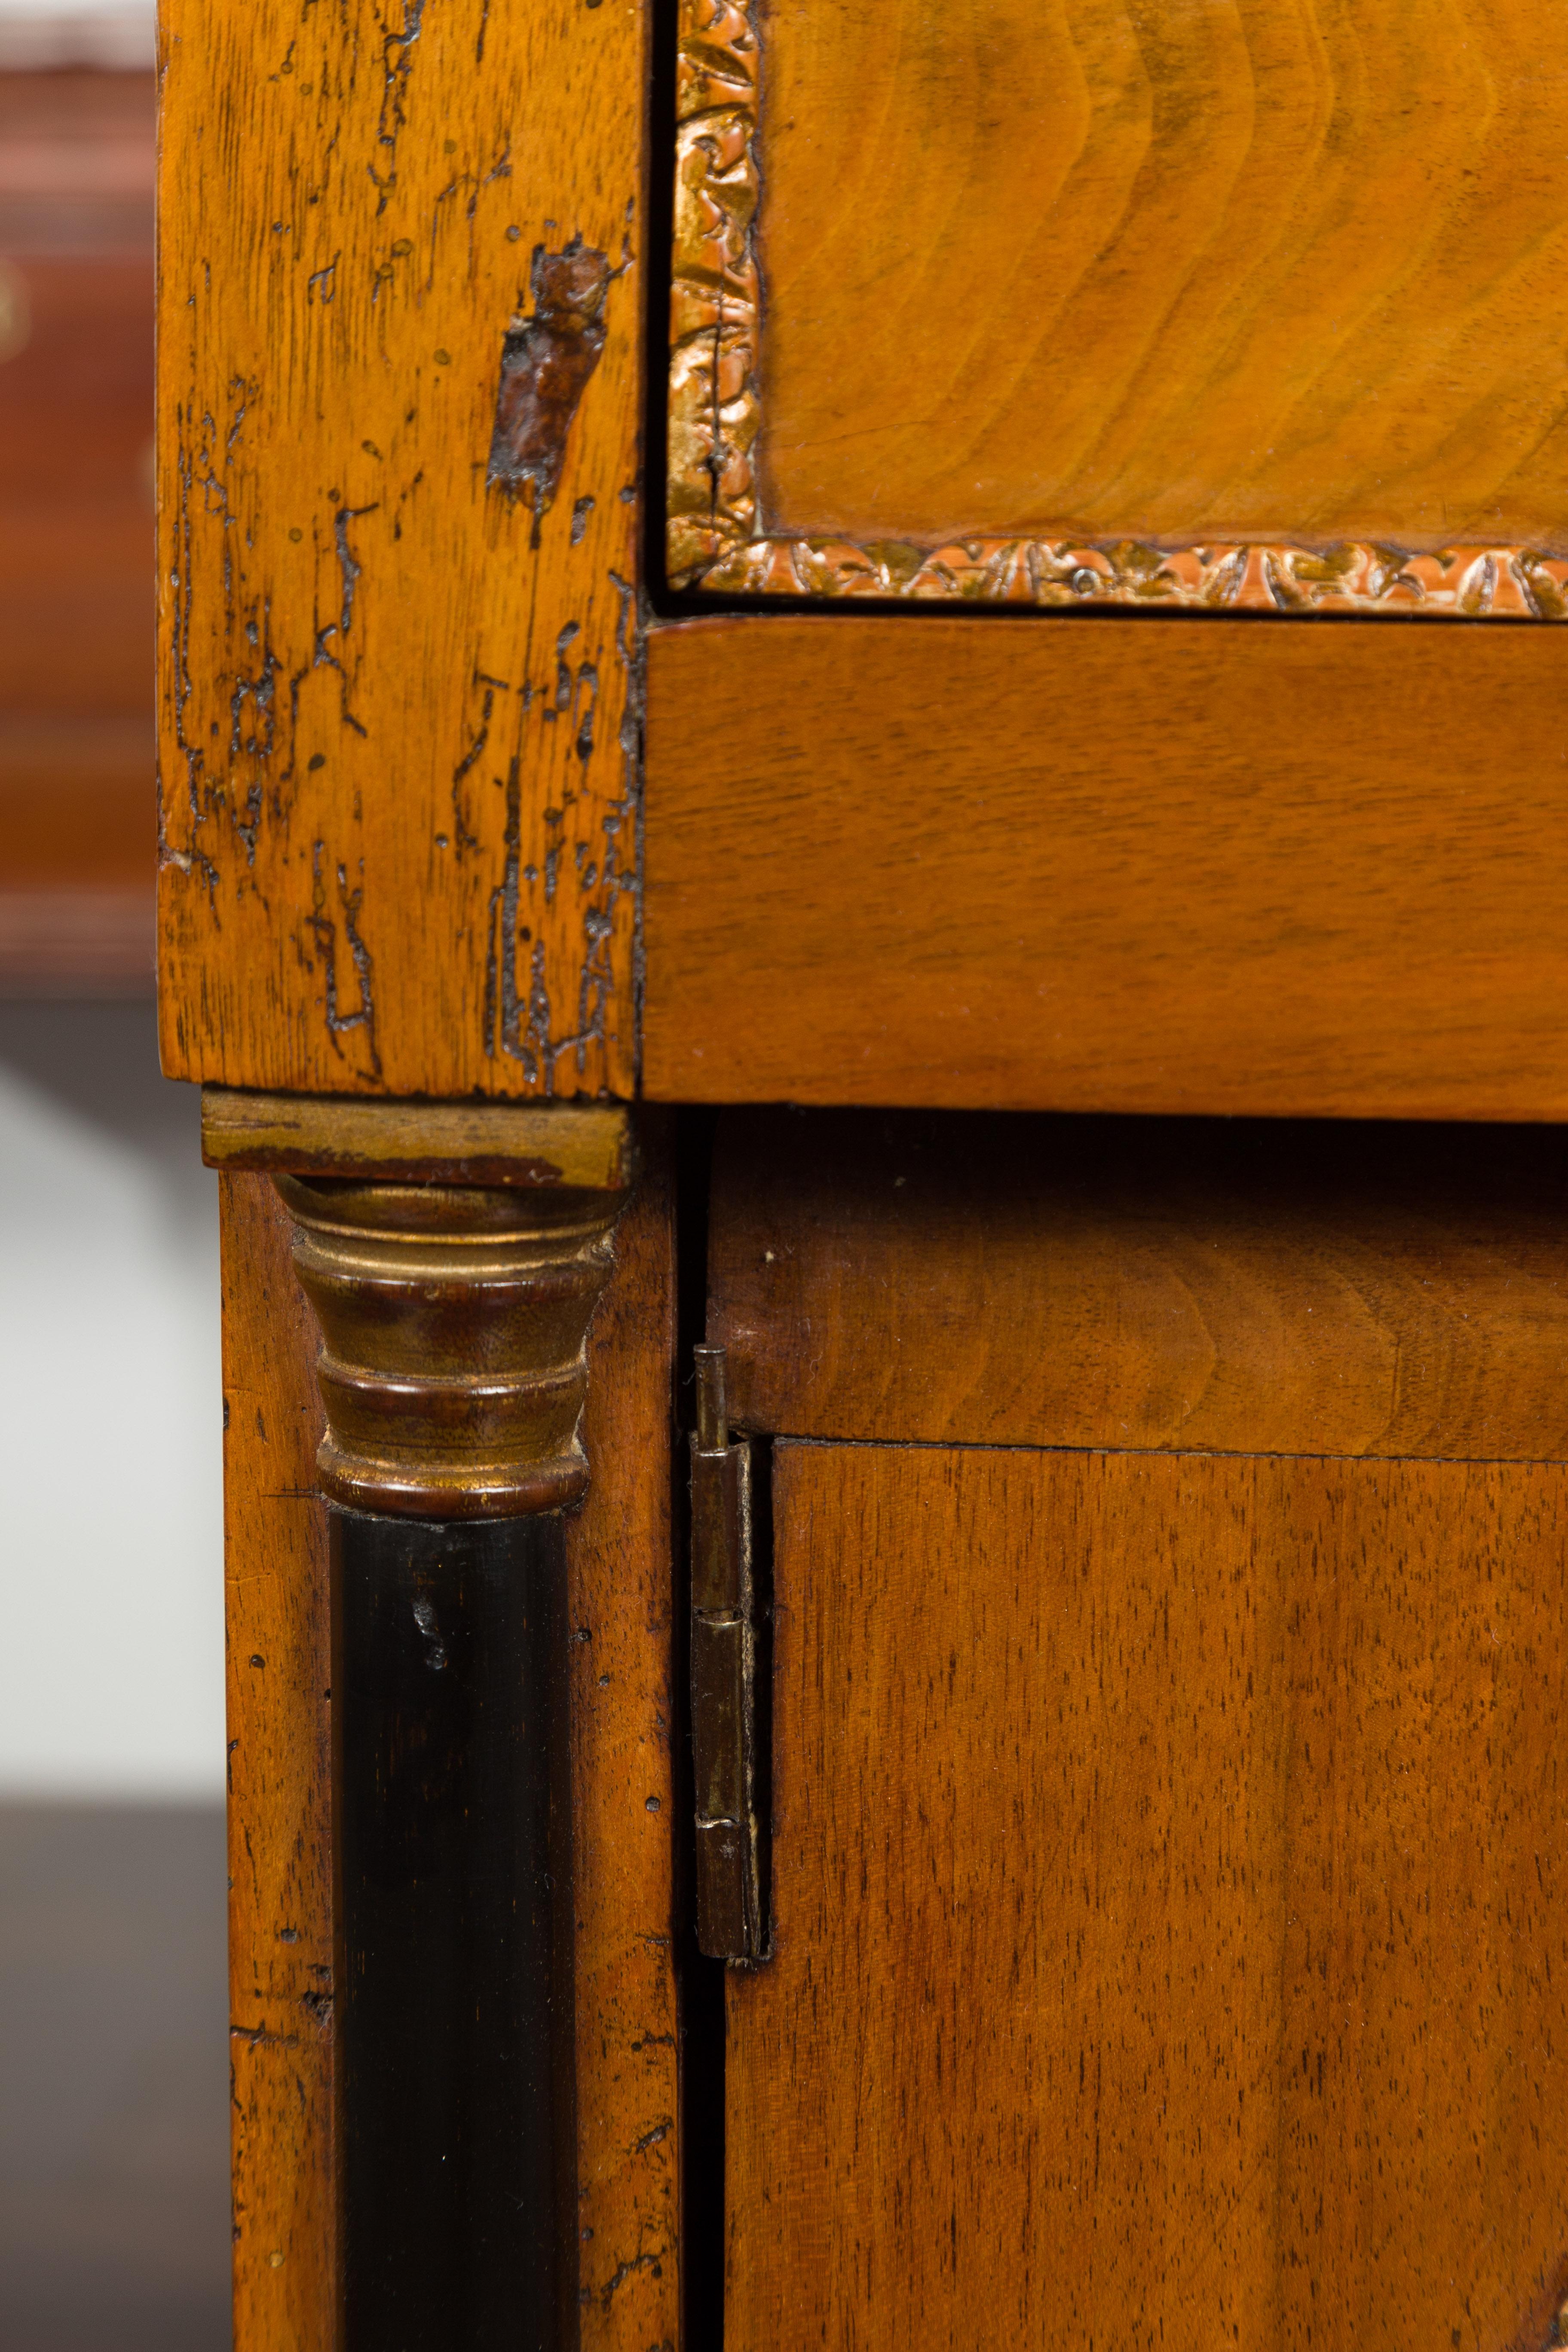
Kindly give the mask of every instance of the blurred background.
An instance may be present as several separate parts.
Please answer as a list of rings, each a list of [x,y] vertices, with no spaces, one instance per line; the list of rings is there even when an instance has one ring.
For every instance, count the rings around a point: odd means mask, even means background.
[[[153,1013],[153,260],[155,98],[153,5],[0,0],[0,1454],[6,1500],[0,1550],[0,2339],[6,2352],[215,2352],[228,2343],[220,1436],[216,1182],[200,1166],[195,1095],[159,1077]]]

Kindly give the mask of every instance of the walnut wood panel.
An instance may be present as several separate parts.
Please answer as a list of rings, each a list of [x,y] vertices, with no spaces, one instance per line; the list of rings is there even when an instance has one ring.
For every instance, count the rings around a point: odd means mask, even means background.
[[[314,1488],[321,1420],[313,1368],[319,1334],[292,1275],[289,1221],[268,1178],[241,1172],[220,1178],[225,1205],[226,1492],[230,1691],[231,1980],[234,2007],[236,2309],[237,2352],[332,2352],[334,2325],[331,2055],[331,1924],[325,1513]],[[617,1229],[616,1267],[589,1337],[591,1376],[585,1430],[595,1480],[569,1528],[574,1685],[582,2339],[586,2352],[636,2352],[677,2340],[679,2147],[675,2002],[671,1966],[668,1453],[672,1239],[664,1133],[647,1126],[643,1187]]]
[[[1414,0],[1370,11],[1262,0],[1216,9],[1184,0],[989,5],[989,0],[857,0],[829,10],[795,0],[767,11],[759,142],[759,254],[768,308],[761,348],[763,497],[773,529],[932,541],[994,532],[1107,539],[1390,541],[1407,550],[1505,541],[1567,550],[1568,68],[1528,0]]]
[[[1564,1699],[1566,1486],[1563,1468],[788,1446],[775,1454],[776,1638],[773,1962],[729,1979],[727,2344],[741,2352],[1141,2340],[1187,2352],[1215,2345],[1491,2351],[1548,2342],[1568,2278],[1568,2055],[1561,2034],[1563,1781],[1555,1727]]]
[[[645,1086],[656,1099],[1501,1118],[1561,1118],[1568,1103],[1561,1013],[1568,981],[1562,909],[1568,901],[1568,761],[1558,717],[1568,650],[1554,632],[1339,623],[1314,629],[1134,620],[863,616],[705,620],[650,635],[647,715]]]
[[[332,2160],[332,1927],[329,1694],[328,1527],[315,1483],[315,1454],[323,1429],[313,1367],[320,1336],[289,1263],[290,1225],[267,1178],[239,1172],[219,1178],[222,1218],[234,2274],[236,2352],[331,2352],[335,2340],[335,2207]]]
[[[850,1439],[1568,1460],[1568,1146],[1559,1130],[763,1111],[726,1114],[720,1126],[710,1228],[709,1339],[726,1347],[731,1417],[756,1431]]]
[[[311,11],[274,0],[214,20],[183,0],[163,20],[159,540],[163,1052],[171,1074],[267,1087],[426,1094],[630,1091],[634,1070],[635,646],[643,7],[547,5]]]

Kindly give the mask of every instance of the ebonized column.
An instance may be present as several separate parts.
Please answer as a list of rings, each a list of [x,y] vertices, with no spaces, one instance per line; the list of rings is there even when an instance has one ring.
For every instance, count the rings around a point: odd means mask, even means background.
[[[323,1330],[318,1374],[328,1423],[318,1471],[332,1512],[332,1690],[341,2352],[570,2352],[577,2339],[570,1757],[563,1512],[585,1491],[588,1467],[578,1438],[588,1321],[611,1265],[610,1235],[628,1185],[626,1114],[488,1109],[483,1157],[431,1145],[442,1108],[353,1105],[353,1144],[333,1152],[330,1105],[310,1111],[311,1146],[286,1139],[269,1163],[295,1225],[294,1263]],[[384,1177],[376,1163],[375,1109],[384,1117]]]
[[[574,2126],[563,1529],[559,1513],[464,1526],[334,1512],[332,1713],[336,1860],[340,2210],[344,2352],[467,2352],[469,2347],[550,2352],[575,2342]]]

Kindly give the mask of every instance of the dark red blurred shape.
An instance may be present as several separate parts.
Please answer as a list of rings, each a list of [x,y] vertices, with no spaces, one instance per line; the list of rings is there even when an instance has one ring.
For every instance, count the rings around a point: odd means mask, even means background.
[[[0,993],[141,993],[152,987],[155,860],[153,714],[153,384],[155,82],[151,73],[0,73]]]

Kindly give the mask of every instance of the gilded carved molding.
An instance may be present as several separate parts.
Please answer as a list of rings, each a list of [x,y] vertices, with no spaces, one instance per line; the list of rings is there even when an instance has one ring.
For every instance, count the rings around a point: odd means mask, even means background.
[[[756,534],[758,515],[752,453],[760,422],[756,376],[759,280],[753,239],[759,184],[754,146],[758,97],[758,41],[745,0],[680,0],[668,434],[668,567],[672,584],[702,583],[713,567],[750,550]]]
[[[679,0],[666,565],[671,586],[732,595],[975,601],[1033,607],[1087,606],[1568,620],[1568,559],[1521,547],[1467,545],[1423,555],[1375,543],[1164,545],[1059,536],[965,539],[938,546],[770,534],[760,513],[752,457],[761,421],[758,373],[761,292],[757,257],[759,42],[750,0]]]

